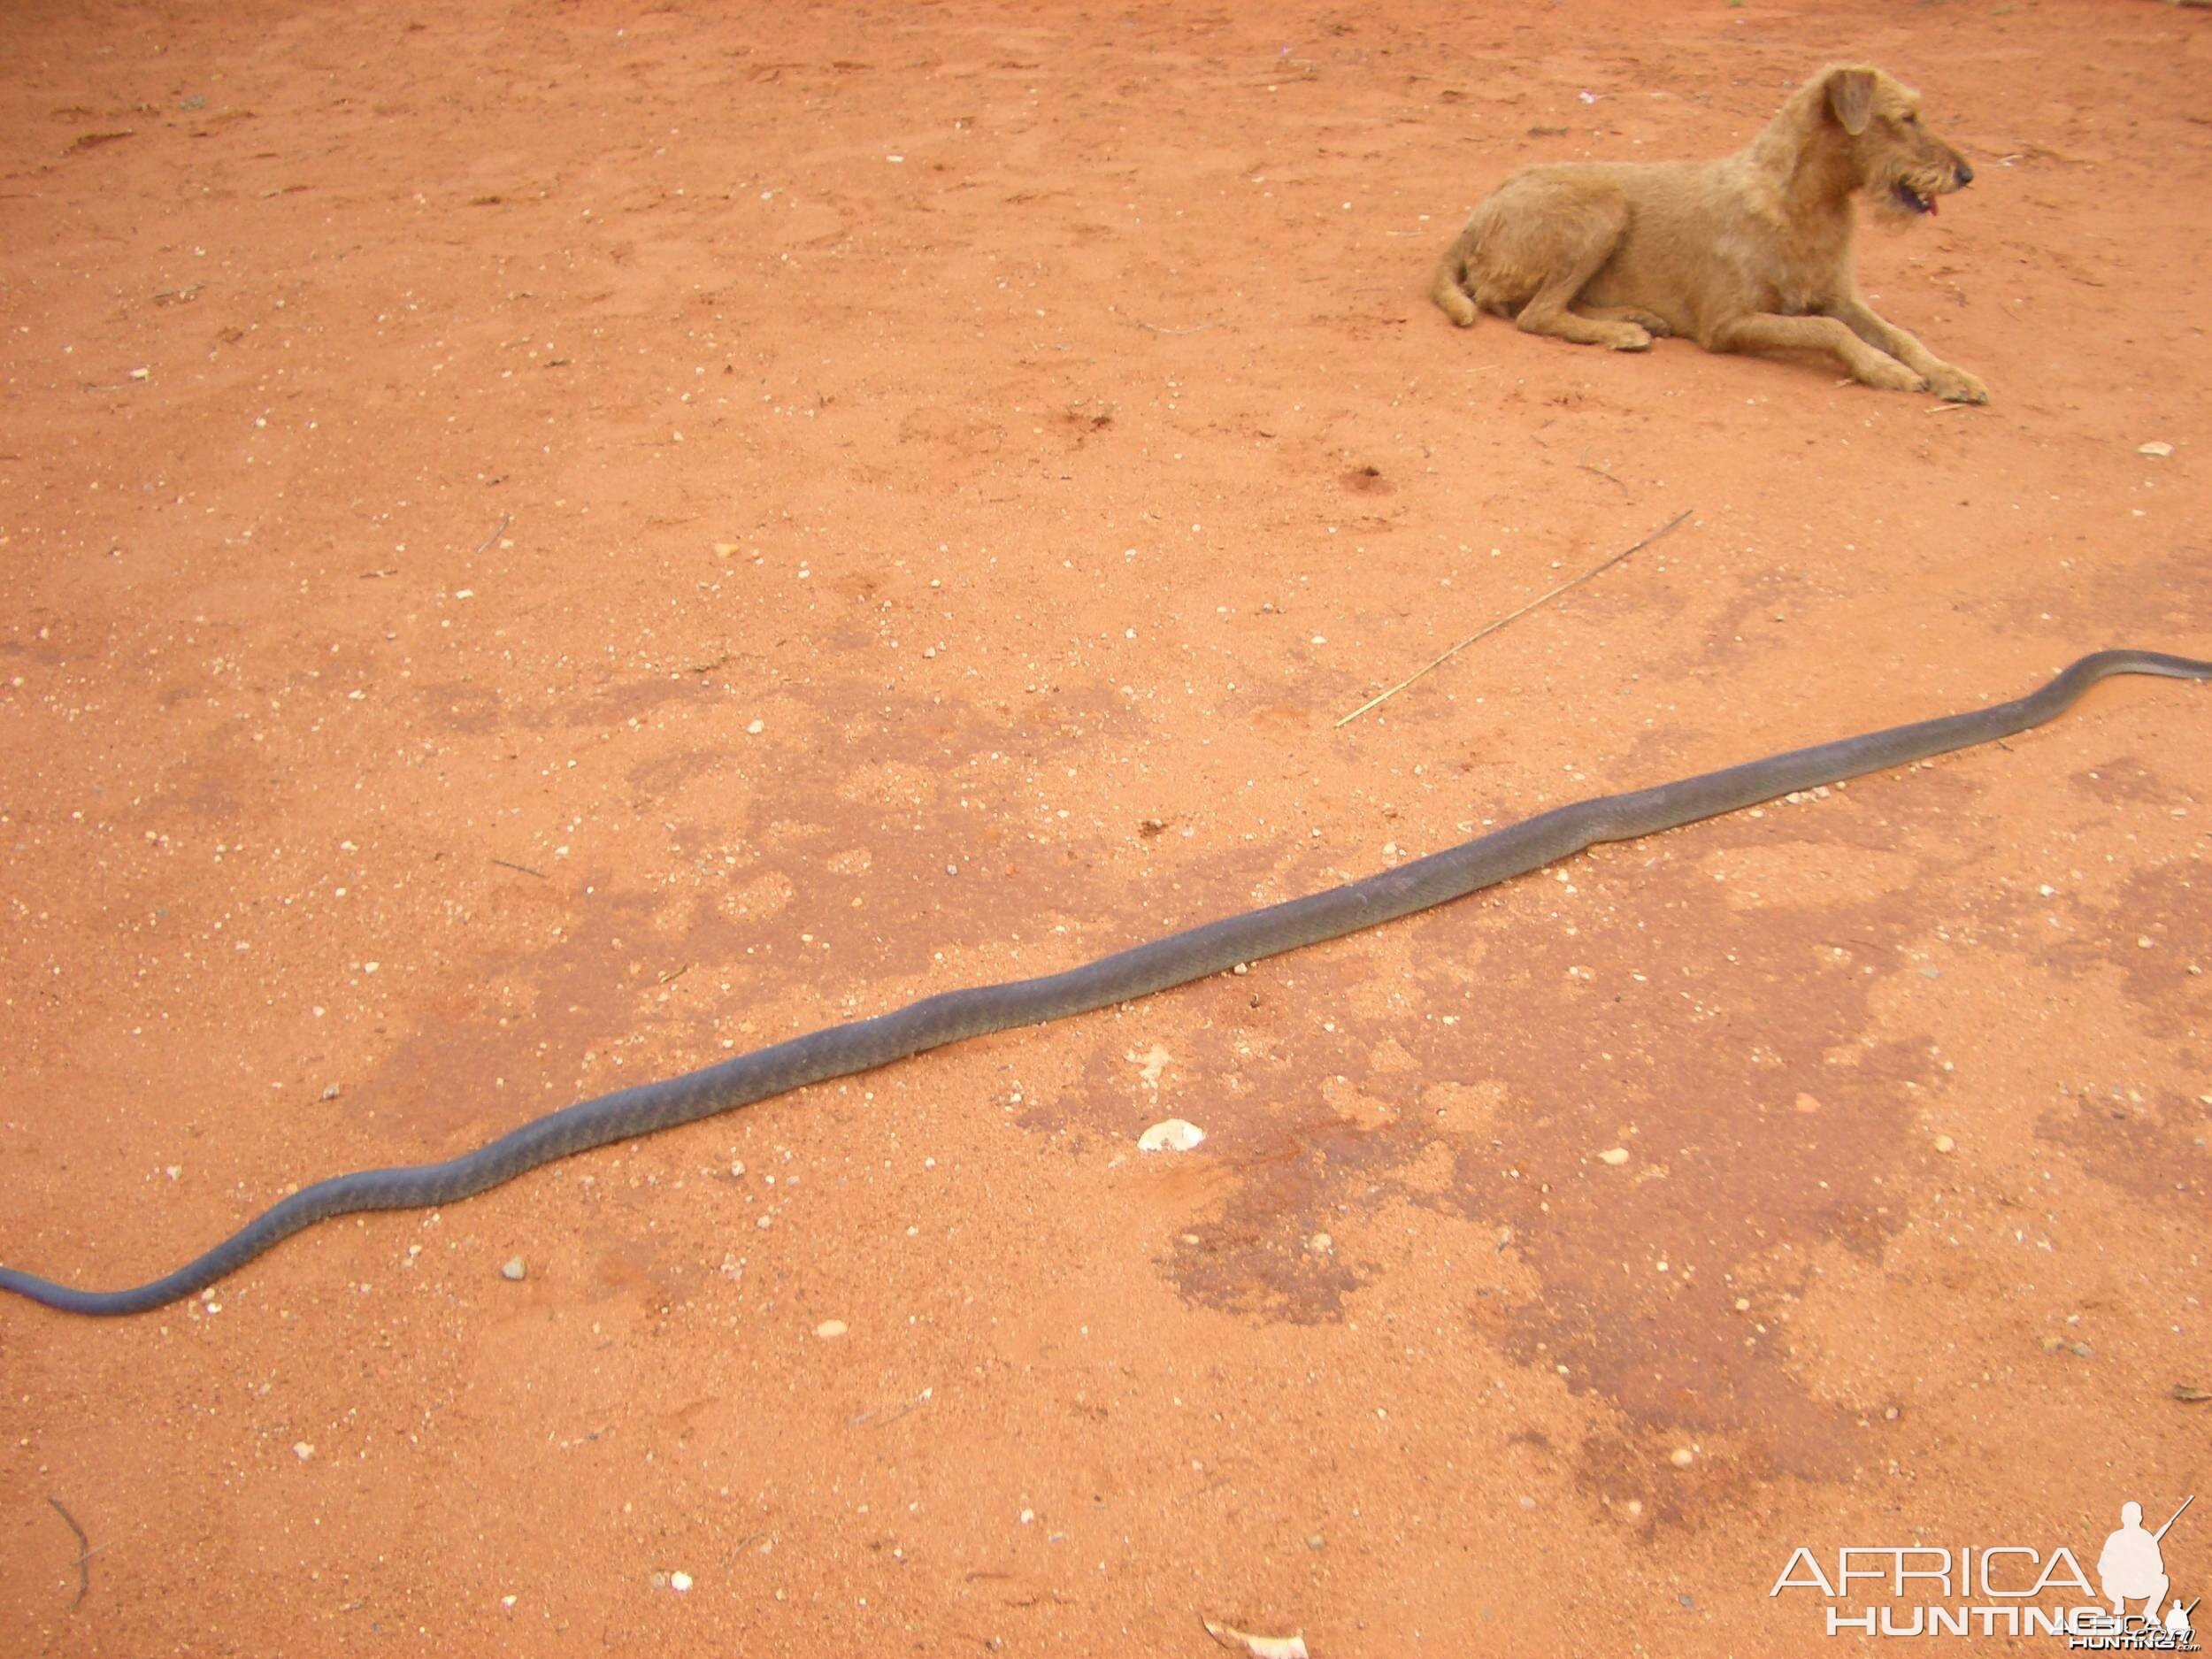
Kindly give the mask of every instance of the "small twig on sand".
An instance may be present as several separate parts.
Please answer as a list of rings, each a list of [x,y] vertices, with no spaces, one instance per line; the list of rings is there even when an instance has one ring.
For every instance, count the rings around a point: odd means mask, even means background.
[[[549,879],[546,873],[537,870],[494,856],[490,861],[495,865],[534,876],[541,879]]]
[[[933,1395],[933,1387],[924,1389],[895,1408],[887,1410],[872,1408],[849,1419],[849,1427],[857,1427],[873,1421],[887,1425],[910,1413],[931,1401]]]
[[[68,1526],[78,1540],[81,1552],[75,1563],[80,1577],[79,1591],[72,1604],[73,1613],[80,1607],[88,1593],[89,1584],[88,1563],[94,1550],[84,1530],[58,1498],[49,1495],[48,1502]]]
[[[1139,326],[1158,334],[1174,336],[1184,336],[1196,334],[1221,326],[1218,321],[1211,321],[1188,327],[1171,327],[1154,324],[1139,319],[1134,319]]]
[[[511,515],[503,513],[499,524],[488,536],[474,549],[475,553],[480,554],[490,548],[504,532],[511,522]]]
[[[1621,488],[1624,493],[1630,493],[1628,485],[1605,469],[1585,463],[1575,463],[1578,468],[1600,477]]]
[[[664,986],[673,982],[687,973],[693,964],[687,963],[672,972],[663,972],[657,977],[657,984]]]
[[[1333,723],[1339,729],[1401,692],[1470,646],[1659,541],[1692,516],[1693,510],[1686,510],[1636,543],[1463,639],[1403,680],[1384,691]]]

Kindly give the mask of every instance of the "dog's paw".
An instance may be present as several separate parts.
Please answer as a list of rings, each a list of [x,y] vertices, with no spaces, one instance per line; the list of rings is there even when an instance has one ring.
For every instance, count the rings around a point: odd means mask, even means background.
[[[1936,396],[1947,401],[1980,404],[1987,403],[1991,398],[1988,388],[1978,377],[1950,365],[1938,365],[1927,377],[1927,388]]]
[[[1641,326],[1655,339],[1671,337],[1673,332],[1670,324],[1663,319],[1655,314],[1639,311],[1632,314],[1628,320]]]
[[[1879,357],[1874,361],[1855,367],[1853,375],[1861,382],[1878,389],[1914,392],[1928,389],[1928,382],[1919,374],[1903,364],[1886,357]]]
[[[1612,325],[1603,342],[1610,349],[1620,351],[1641,351],[1649,349],[1654,335],[1644,327],[1632,323]]]

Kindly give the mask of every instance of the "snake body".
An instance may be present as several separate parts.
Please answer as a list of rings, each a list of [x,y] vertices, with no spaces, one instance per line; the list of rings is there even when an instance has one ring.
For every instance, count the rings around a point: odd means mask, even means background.
[[[108,1317],[148,1311],[204,1289],[309,1225],[349,1213],[448,1205],[587,1149],[687,1124],[814,1083],[846,1077],[973,1036],[1065,1018],[1382,924],[1511,879],[1600,843],[1640,838],[1804,790],[2008,736],[2053,719],[2101,679],[2123,672],[2212,680],[2212,663],[2154,652],[2116,649],[2084,657],[2032,694],[2002,704],[1830,741],[1663,785],[1565,805],[1415,861],[1336,887],[1193,927],[1055,974],[931,995],[897,1010],[818,1030],[672,1079],[622,1089],[554,1111],[444,1163],[352,1171],[292,1193],[194,1261],[135,1288],[89,1292],[0,1266],[0,1287],[62,1311]]]

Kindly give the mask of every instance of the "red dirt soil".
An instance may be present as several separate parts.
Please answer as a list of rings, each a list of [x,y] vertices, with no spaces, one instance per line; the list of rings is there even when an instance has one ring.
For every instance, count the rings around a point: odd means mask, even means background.
[[[568,1101],[934,991],[1067,965],[1167,929],[1369,872],[1552,804],[2023,694],[2079,653],[2119,643],[2212,656],[2211,15],[2140,3],[1010,7],[129,6],[19,0],[0,20],[0,543],[10,593],[1,640],[0,1262],[101,1286],[165,1271],[297,1184],[349,1168],[441,1158]],[[1799,1654],[1826,1646],[1817,1592],[1768,1594],[1794,1546],[2066,1541],[2086,1564],[2127,1498],[2160,1515],[2211,1482],[2212,1378],[2212,694],[2129,679],[2022,739],[1597,855],[1426,917],[1110,1012],[987,1040],[574,1161],[446,1211],[326,1225],[188,1305],[107,1324],[0,1301],[0,1649],[26,1654],[1210,1653],[1207,1617],[1342,1655]],[[1870,59],[1914,83],[1979,177],[1932,222],[1863,238],[1862,274],[1882,310],[1993,386],[1985,411],[1841,384],[1832,364],[1598,351],[1445,320],[1424,296],[1431,265],[1480,193],[1528,160],[1721,154],[1829,59]],[[1340,728],[1339,718],[1470,633],[1687,511],[1680,529]],[[2212,1517],[2166,1541],[2177,1594],[2212,1589]],[[1139,1155],[1139,1132],[1176,1116],[1210,1136],[1181,1157]]]

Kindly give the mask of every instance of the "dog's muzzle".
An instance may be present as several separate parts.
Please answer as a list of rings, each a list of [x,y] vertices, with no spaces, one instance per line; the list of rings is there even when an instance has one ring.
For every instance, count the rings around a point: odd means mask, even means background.
[[[1918,215],[1937,216],[1937,198],[1940,186],[1924,190],[1900,180],[1893,185],[1892,194],[1898,205],[1909,211]],[[1972,181],[1974,174],[1970,166],[1961,158],[1955,163],[1953,173],[1954,181],[1948,188],[1953,190],[1963,188]]]

